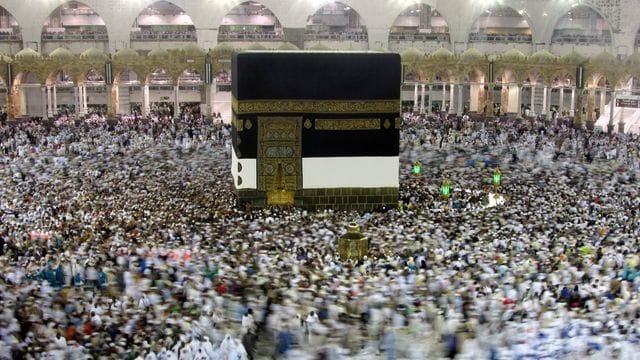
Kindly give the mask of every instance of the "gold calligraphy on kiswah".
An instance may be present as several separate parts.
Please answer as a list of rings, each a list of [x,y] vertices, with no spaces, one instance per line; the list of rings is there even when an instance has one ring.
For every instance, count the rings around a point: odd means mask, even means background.
[[[233,111],[239,114],[256,113],[315,113],[317,114],[326,113],[399,113],[400,109],[400,100],[246,100],[238,101],[235,97],[232,101]]]
[[[380,130],[380,119],[315,119],[315,129],[318,130]]]

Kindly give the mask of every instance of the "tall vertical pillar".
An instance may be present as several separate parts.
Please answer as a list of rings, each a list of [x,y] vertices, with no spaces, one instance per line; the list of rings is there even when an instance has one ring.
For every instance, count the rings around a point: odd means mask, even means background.
[[[442,103],[440,111],[441,112],[445,111],[446,107],[445,108],[446,100],[446,96],[447,92],[446,87],[446,83],[443,82],[442,85]]]
[[[48,98],[47,105],[47,109],[48,117],[52,117],[53,116],[53,112],[52,91],[51,86],[47,85],[46,87],[47,93],[47,100]]]
[[[108,105],[107,114],[108,118],[113,118],[120,113],[119,104],[119,85],[114,83],[110,85],[106,85],[107,92],[109,90]]]
[[[449,112],[447,112],[451,115],[456,114],[455,95],[455,85],[454,83],[450,83],[449,103]]]
[[[206,83],[202,86],[204,86],[205,94],[205,114],[204,114],[207,120],[211,119],[212,115],[212,110],[211,97],[213,84],[208,84]]]
[[[41,99],[42,117],[45,121],[46,120],[48,119],[47,102],[46,88],[45,86],[41,86]],[[6,95],[9,96],[9,95],[10,94]]]
[[[604,87],[601,89],[600,98],[600,107],[599,105],[600,110],[600,114],[601,116],[605,114],[604,113],[606,105],[606,87]]]
[[[174,88],[174,115],[173,113],[174,118],[178,118],[180,117],[179,98],[179,85],[176,85]]]
[[[151,112],[150,106],[149,91],[149,87],[148,85],[144,85],[143,90],[143,116],[145,117],[149,117]]]
[[[464,84],[458,84],[458,101],[457,114],[458,116],[462,116],[464,112],[464,107],[463,90]]]
[[[531,84],[531,99],[530,112],[530,116],[534,116],[536,115],[535,110],[535,95],[536,89],[535,84]]]
[[[489,83],[487,87],[486,105],[486,109],[485,114],[487,118],[493,118],[494,116],[494,83]]]
[[[78,92],[78,99],[77,97],[78,104],[77,113],[78,115],[82,115],[84,114],[83,97],[82,92],[83,94],[83,89],[81,84],[78,84],[77,88]]]
[[[420,86],[416,83],[415,85],[414,83],[414,101],[413,112],[417,112],[419,111],[418,104],[418,86]]]
[[[500,111],[503,115],[509,112],[508,110],[509,108],[509,102],[510,84],[504,84],[502,87],[501,91],[500,106]]]
[[[74,92],[74,111],[77,115],[79,112],[79,95],[78,86],[74,86],[73,88]]]
[[[522,84],[519,83],[517,86],[517,113],[519,118],[522,117],[523,112],[522,109],[522,93],[523,87],[522,89]]]
[[[425,113],[425,109],[426,91],[426,86],[425,84],[421,84],[420,105],[419,108],[420,115]]]
[[[560,91],[559,102],[559,110],[558,112],[561,117],[564,110],[564,86],[560,86],[559,91]]]
[[[548,87],[546,86],[544,86],[543,91],[543,103],[541,113],[543,115],[547,115],[548,101]]]
[[[432,86],[430,83],[428,86],[428,106],[427,113],[430,114],[431,114],[432,108],[432,97],[433,99],[432,92]]]
[[[595,109],[595,88],[593,88],[588,91],[587,113],[587,121],[593,121],[593,117]]]
[[[57,88],[55,84],[53,86],[53,114],[56,115],[58,114],[57,105]]]
[[[88,103],[87,89],[86,84],[83,84],[82,87],[82,99],[84,114],[88,114],[88,107],[87,103]]]
[[[571,101],[570,112],[570,116],[575,116],[576,112],[575,113],[576,107],[576,87],[574,86],[572,86],[571,91],[572,89],[571,96]]]

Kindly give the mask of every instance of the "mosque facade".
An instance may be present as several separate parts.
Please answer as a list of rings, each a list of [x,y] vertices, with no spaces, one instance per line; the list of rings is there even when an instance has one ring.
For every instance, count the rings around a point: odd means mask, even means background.
[[[100,112],[112,115],[138,113],[143,116],[162,108],[177,116],[186,105],[204,115],[220,114],[227,121],[231,121],[230,57],[233,50],[254,49],[369,50],[402,53],[404,65],[403,105],[421,113],[545,115],[564,114],[575,115],[579,121],[595,122],[616,90],[637,88],[640,59],[637,54],[639,24],[631,0],[547,1],[411,1],[407,0],[293,1],[128,1],[124,0],[69,2],[34,0],[27,4],[17,1],[2,1],[0,16],[0,76],[5,91],[0,96],[9,118],[32,117],[47,118],[64,111],[82,114]],[[586,90],[576,89],[576,66],[585,64]],[[206,65],[210,61],[213,81],[206,81]],[[489,63],[495,63],[495,73],[489,80]]]

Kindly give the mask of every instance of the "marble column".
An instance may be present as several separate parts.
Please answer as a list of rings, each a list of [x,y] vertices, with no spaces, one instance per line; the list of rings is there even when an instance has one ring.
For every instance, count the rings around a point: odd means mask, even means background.
[[[83,89],[82,93],[83,97],[82,98],[84,114],[87,114],[88,112],[88,106],[87,104],[88,100],[87,93],[87,89],[86,84],[81,85]]]
[[[535,84],[531,84],[531,97],[530,114],[531,116],[535,116],[536,115],[535,110],[535,98],[536,88]]]
[[[559,108],[558,115],[561,117],[564,110],[564,86],[560,86],[559,91],[560,91],[559,100]]]
[[[427,114],[431,114],[432,108],[432,99],[433,95],[432,90],[432,86],[430,83],[428,86],[428,105]]]
[[[426,91],[426,86],[425,84],[421,84],[421,90],[419,98],[420,98],[419,112],[420,114],[424,114],[425,113],[425,109]]]
[[[47,92],[47,100],[48,98],[47,105],[47,109],[48,117],[52,117],[53,115],[53,110],[52,103],[53,105],[52,98],[52,90],[50,85],[46,86]]]
[[[46,88],[45,86],[41,86],[41,100],[42,112],[42,116],[43,120],[47,120],[48,119],[47,102],[47,95]]]
[[[570,112],[570,116],[575,116],[576,104],[576,87],[574,86],[572,86],[571,91],[572,89],[571,96],[571,101]]]
[[[456,110],[455,101],[455,84],[451,83],[450,84],[449,109],[448,113],[451,115],[456,114],[455,108]]]
[[[52,94],[53,100],[53,114],[56,115],[58,114],[57,105],[57,88],[55,84],[53,86],[53,96]]]
[[[457,114],[458,116],[462,116],[464,111],[464,101],[463,96],[464,92],[464,84],[458,84],[458,101]]]
[[[447,91],[446,88],[446,83],[443,82],[442,85],[442,103],[441,107],[440,112],[442,112],[445,110],[446,98]]]
[[[548,99],[548,87],[546,86],[544,86],[543,91],[543,103],[541,113],[543,115],[547,115]]]
[[[600,115],[602,116],[604,113],[606,105],[606,87],[604,87],[601,89],[600,100],[600,107],[599,105],[600,111]]]
[[[78,86],[74,86],[73,91],[74,89],[74,110],[75,114],[78,114],[79,112],[79,95]]]
[[[85,113],[84,103],[83,98],[83,93],[84,89],[82,85],[80,83],[77,88],[78,88],[78,101],[79,105],[78,110],[78,115],[84,115]]]
[[[419,111],[418,102],[418,89],[419,85],[417,83],[415,84],[414,85],[414,101],[413,112],[417,112]]]
[[[148,85],[144,85],[143,90],[143,116],[145,117],[149,117],[150,115],[151,110],[150,108],[149,87]]]
[[[522,109],[522,91],[523,89],[521,84],[518,84],[517,87],[517,111],[518,117],[522,117],[523,112]]]
[[[174,88],[174,118],[179,118],[180,116],[179,97],[179,85],[176,85]]]

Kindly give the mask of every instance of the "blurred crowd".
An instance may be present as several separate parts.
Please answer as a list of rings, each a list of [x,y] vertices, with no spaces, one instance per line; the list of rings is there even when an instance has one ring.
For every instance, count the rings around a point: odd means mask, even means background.
[[[101,118],[81,123],[62,118],[48,123],[29,122],[0,126],[0,345],[0,359],[198,359],[536,359],[637,359],[640,348],[638,292],[640,288],[637,213],[640,200],[636,178],[640,140],[634,135],[597,133],[525,120],[430,120],[405,114],[401,131],[400,201],[397,208],[364,213],[294,209],[245,210],[237,208],[230,171],[230,127],[219,122],[124,118],[112,122]],[[353,220],[370,239],[370,256],[358,262],[341,262],[336,253],[337,239]],[[497,166],[502,173],[502,206],[490,206],[491,175]],[[453,184],[452,197],[444,201],[439,195],[440,182],[446,178]],[[410,166],[419,159],[423,172],[414,176]]]

